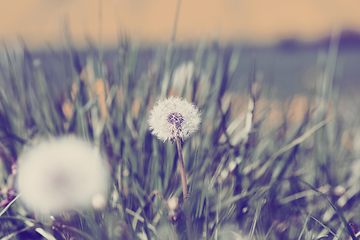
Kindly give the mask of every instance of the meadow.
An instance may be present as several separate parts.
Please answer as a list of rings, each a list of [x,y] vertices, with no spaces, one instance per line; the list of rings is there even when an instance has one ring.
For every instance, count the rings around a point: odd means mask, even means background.
[[[286,100],[276,98],[258,74],[256,56],[245,59],[251,67],[241,91],[233,90],[230,83],[236,81],[236,71],[241,54],[239,50],[213,42],[201,42],[187,55],[188,61],[180,61],[181,46],[158,47],[147,61],[139,57],[140,46],[125,37],[120,39],[118,48],[109,56],[90,45],[82,54],[69,43],[67,50],[47,58],[39,58],[23,44],[17,53],[4,46],[4,57],[1,63],[0,88],[0,239],[187,239],[186,219],[176,143],[159,141],[149,130],[149,113],[158,101],[171,96],[181,97],[194,104],[201,112],[201,128],[182,144],[189,195],[185,198],[189,205],[192,239],[238,239],[268,240],[273,239],[357,239],[357,226],[360,222],[358,177],[355,150],[358,119],[344,110],[332,82],[336,59],[336,49],[330,46],[324,65],[317,66],[317,78],[309,95],[293,95]],[[104,206],[68,210],[55,216],[39,216],[24,206],[16,186],[18,159],[24,149],[33,146],[45,139],[51,140],[63,136],[75,136],[90,142],[100,148],[109,171],[109,185]]]

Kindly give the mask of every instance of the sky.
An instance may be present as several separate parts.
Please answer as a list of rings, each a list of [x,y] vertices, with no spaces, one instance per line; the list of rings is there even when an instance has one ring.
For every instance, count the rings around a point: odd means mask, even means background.
[[[68,28],[74,43],[79,46],[86,44],[86,39],[91,39],[95,44],[99,44],[99,27],[101,23],[101,38],[104,45],[115,45],[118,40],[119,33],[127,33],[134,40],[142,42],[167,42],[171,37],[177,5],[177,0],[14,0],[8,1],[0,0],[0,36],[8,45],[16,41],[20,35],[29,47],[40,47],[49,44],[56,46],[65,46],[64,27],[66,21],[68,24]],[[314,40],[330,33],[334,27],[360,31],[360,1],[356,0],[181,0],[176,37],[177,42],[197,41],[203,39],[219,39],[223,41],[239,42],[244,40],[257,43],[270,43],[285,38],[295,38],[301,40]]]

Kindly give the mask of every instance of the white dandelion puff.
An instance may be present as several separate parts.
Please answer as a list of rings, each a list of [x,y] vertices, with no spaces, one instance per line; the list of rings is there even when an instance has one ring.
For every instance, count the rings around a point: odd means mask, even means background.
[[[21,194],[21,198],[25,205],[30,209],[39,212],[57,214],[64,211],[79,207],[91,206],[94,196],[100,195],[105,196],[107,192],[108,178],[108,171],[106,165],[100,155],[99,150],[94,148],[91,144],[78,139],[68,138],[61,138],[56,140],[46,141],[40,143],[36,146],[24,152],[19,158],[18,183],[17,181],[18,190]]]
[[[201,120],[200,116],[200,112],[193,103],[189,103],[183,99],[175,97],[171,97],[157,102],[155,106],[150,112],[149,125],[153,135],[157,136],[160,140],[167,141],[169,140],[173,142],[178,136],[181,140],[185,140],[193,133],[198,130]]]

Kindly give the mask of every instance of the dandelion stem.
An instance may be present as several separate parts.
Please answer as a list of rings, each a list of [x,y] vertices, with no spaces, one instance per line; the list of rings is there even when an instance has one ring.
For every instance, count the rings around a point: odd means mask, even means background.
[[[180,169],[182,181],[183,194],[184,200],[187,199],[188,194],[187,189],[187,183],[185,169],[183,159],[181,143],[181,140],[178,136],[176,139],[178,152],[180,167]]]
[[[182,184],[184,201],[185,214],[186,218],[186,223],[188,239],[191,240],[192,233],[191,232],[191,222],[189,205],[188,200],[187,183],[185,169],[183,159],[181,143],[181,138],[179,137],[176,138],[178,152],[180,167],[181,176],[182,180]]]

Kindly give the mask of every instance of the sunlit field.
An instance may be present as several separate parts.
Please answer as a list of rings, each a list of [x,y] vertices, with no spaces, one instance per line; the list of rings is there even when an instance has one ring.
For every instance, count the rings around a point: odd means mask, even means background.
[[[303,60],[303,66],[312,65],[313,74],[307,74],[304,82],[292,81],[280,83],[283,87],[281,93],[271,84],[281,75],[298,77],[284,67],[270,75],[271,71],[264,71],[254,47],[244,55],[241,47],[220,44],[216,40],[201,42],[192,45],[146,46],[136,44],[125,36],[119,42],[118,48],[104,51],[91,46],[81,51],[69,44],[67,49],[62,51],[48,49],[41,53],[29,51],[25,44],[15,50],[3,46],[0,65],[0,239],[83,239],[100,240],[135,239],[252,240],[289,239],[357,239],[360,208],[359,166],[358,153],[359,141],[358,110],[355,105],[345,104],[339,93],[339,86],[333,84],[338,54],[336,37],[319,55],[319,61],[310,64]],[[165,107],[158,102],[171,97],[183,99],[185,114],[176,101],[169,111],[174,120],[158,121],[155,106]],[[267,69],[281,65],[282,58],[274,59]],[[182,170],[184,170],[186,181],[184,189]],[[285,52],[298,58],[296,52]],[[299,85],[306,90],[297,92]],[[182,169],[180,158],[185,163]],[[169,131],[169,122],[173,128]]]

